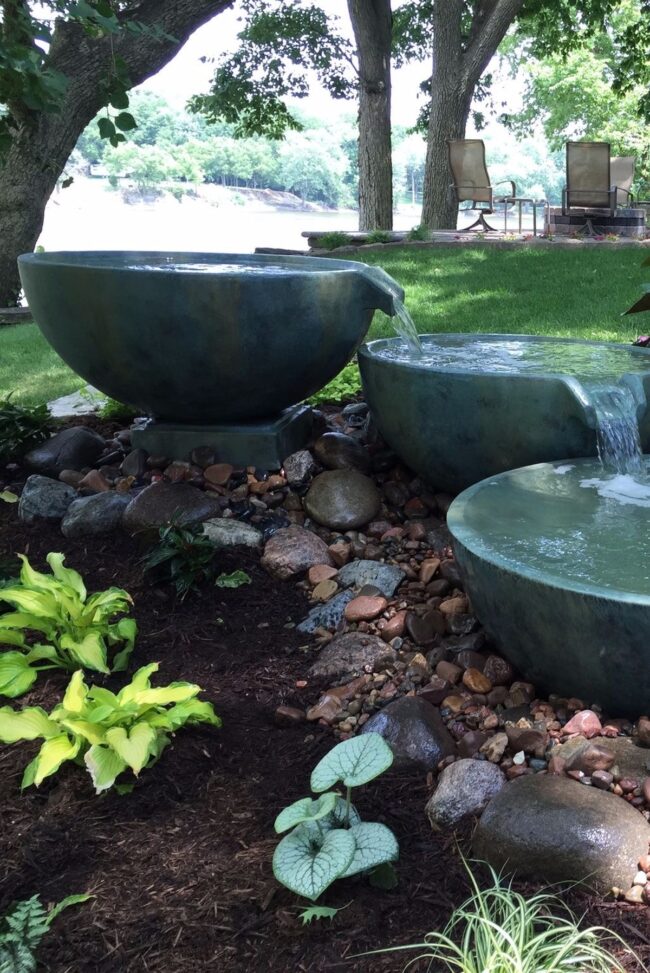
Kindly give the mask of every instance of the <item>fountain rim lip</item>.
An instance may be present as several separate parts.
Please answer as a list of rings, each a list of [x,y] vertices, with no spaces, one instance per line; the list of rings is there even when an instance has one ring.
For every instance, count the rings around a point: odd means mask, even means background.
[[[139,250],[114,249],[110,250],[67,250],[23,253],[17,258],[19,266],[30,265],[67,268],[97,272],[120,272],[130,274],[178,274],[173,268],[126,266],[122,261],[126,259],[143,261],[168,257],[174,258],[176,263],[199,262],[220,264],[229,263],[240,263],[244,266],[252,264],[267,265],[286,264],[286,276],[313,277],[321,274],[351,272],[363,275],[366,270],[373,267],[362,262],[328,257],[313,257],[306,250],[304,255],[295,254],[285,255],[205,251]],[[204,270],[185,270],[182,277],[209,277]],[[219,278],[237,277],[240,273],[234,268],[231,272],[220,274]],[[114,262],[110,262],[111,257],[117,258]],[[107,259],[101,263],[97,258]]]
[[[400,360],[380,357],[375,351],[378,347],[403,341],[400,337],[375,339],[362,344],[357,353],[359,357],[372,362],[381,362],[383,366],[407,370],[413,370],[441,375],[456,375],[497,378],[516,378],[528,380],[537,380],[559,379],[572,388],[576,392],[582,388],[579,377],[562,372],[549,371],[538,374],[507,369],[475,371],[457,366],[422,364],[415,357],[411,360]],[[634,355],[641,353],[648,357],[648,371],[650,375],[650,348],[619,342],[608,342],[585,339],[514,333],[452,332],[419,334],[420,339],[462,338],[484,340],[514,340],[533,343],[557,342],[569,344],[625,349]],[[628,375],[642,376],[644,372],[622,372],[618,380]]]
[[[474,529],[467,526],[465,519],[465,511],[467,506],[478,492],[497,481],[502,481],[514,473],[546,469],[572,465],[595,464],[599,461],[592,457],[581,457],[548,462],[543,462],[507,471],[485,478],[465,489],[454,498],[447,513],[447,526],[454,540],[464,547],[472,556],[497,568],[512,576],[540,584],[561,591],[584,595],[603,601],[620,602],[637,605],[641,607],[650,607],[650,595],[592,584],[588,584],[566,578],[559,578],[543,570],[530,567],[520,561],[514,564],[496,552],[477,549],[476,539],[478,535]]]

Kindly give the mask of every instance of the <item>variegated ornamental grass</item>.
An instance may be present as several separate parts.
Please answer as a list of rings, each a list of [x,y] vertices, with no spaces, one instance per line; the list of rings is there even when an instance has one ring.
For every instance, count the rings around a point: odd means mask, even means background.
[[[64,762],[70,761],[87,766],[97,794],[112,787],[121,773],[130,769],[137,778],[142,769],[152,766],[160,757],[173,732],[187,724],[206,723],[219,728],[221,722],[210,703],[196,699],[202,688],[187,682],[174,682],[162,687],[151,687],[150,678],[159,668],[156,662],[138,669],[130,683],[116,694],[102,687],[85,684],[81,669],[73,674],[61,703],[49,713],[39,707],[27,707],[19,712],[8,706],[0,708],[0,741],[4,743],[40,739],[44,741],[37,756],[26,766],[21,787],[39,784],[57,771]]]
[[[137,628],[135,620],[126,616],[132,605],[132,599],[125,590],[113,587],[89,596],[80,573],[64,566],[64,554],[51,552],[46,558],[52,573],[47,575],[34,570],[25,555],[19,555],[22,561],[19,583],[0,588],[0,601],[16,609],[0,615],[0,694],[13,698],[23,694],[34,684],[40,670],[62,668],[73,672],[80,667],[103,673],[124,670],[133,649]],[[31,633],[39,633],[36,641]]]

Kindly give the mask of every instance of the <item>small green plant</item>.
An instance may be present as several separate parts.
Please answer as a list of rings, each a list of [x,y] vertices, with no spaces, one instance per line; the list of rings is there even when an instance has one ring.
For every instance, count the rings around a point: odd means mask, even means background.
[[[0,462],[6,462],[27,452],[48,438],[53,428],[51,415],[46,405],[32,406],[24,406],[13,403],[10,395],[0,401]]]
[[[203,582],[214,578],[216,549],[214,545],[204,533],[201,525],[183,527],[173,523],[160,528],[158,542],[143,559],[144,573],[151,573],[155,581],[172,583],[178,595],[183,598]]]
[[[361,391],[361,381],[357,363],[351,362],[343,368],[341,372],[329,383],[308,399],[309,404],[316,405],[326,402],[339,402],[353,398]]]
[[[470,868],[466,865],[473,893],[452,915],[446,927],[440,932],[426,934],[424,942],[378,951],[369,954],[418,950],[417,956],[408,963],[405,969],[419,961],[428,961],[431,969],[461,973],[583,973],[624,973],[624,967],[603,944],[603,938],[609,937],[625,947],[627,953],[639,962],[633,951],[614,933],[602,927],[580,928],[579,921],[558,895],[540,892],[529,898],[517,892],[491,868],[492,884],[481,890]],[[642,963],[637,969],[646,970]]]
[[[39,786],[42,781],[56,772],[64,761],[85,764],[98,794],[114,785],[118,776],[130,768],[137,778],[142,769],[152,766],[160,757],[172,733],[185,724],[207,723],[219,727],[221,722],[210,703],[195,698],[201,691],[200,686],[185,682],[174,682],[162,687],[151,687],[150,678],[159,668],[158,663],[151,663],[136,672],[131,682],[116,694],[104,688],[85,684],[81,669],[73,674],[62,701],[49,715],[41,707],[27,707],[18,712],[7,706],[0,708],[0,741],[6,743],[39,739],[45,740],[38,753],[25,769],[21,785],[23,789],[31,785]]]
[[[18,502],[18,496],[12,492],[8,490],[0,491],[0,501],[5,502],[11,504]]]
[[[38,895],[15,904],[9,913],[0,919],[0,973],[34,973],[37,966],[35,953],[42,939],[48,931],[53,921],[68,907],[87,901],[92,896],[85,894],[67,896],[48,911],[43,906]]]
[[[218,576],[215,582],[216,587],[235,589],[248,584],[252,584],[252,578],[244,571],[239,569],[229,574],[223,573]]]
[[[382,230],[374,230],[369,232],[367,238],[367,243],[372,244],[383,244],[390,243],[392,239],[391,235],[389,232]]]
[[[419,241],[425,241],[429,240],[431,235],[429,229],[423,224],[419,224],[411,228],[407,235],[407,239],[412,242]]]
[[[316,799],[306,797],[285,808],[276,818],[275,831],[279,834],[289,832],[278,844],[273,857],[273,869],[276,879],[295,893],[314,901],[338,878],[346,878],[361,873],[371,873],[378,868],[398,859],[399,851],[397,841],[390,829],[379,823],[363,823],[351,802],[352,788],[368,783],[386,770],[393,762],[392,750],[378,733],[367,733],[339,743],[315,766],[311,776],[311,790],[320,796]],[[340,780],[346,789],[345,799],[330,789]]]
[[[98,414],[103,419],[116,421],[129,420],[133,418],[137,411],[135,408],[111,398],[108,398],[99,409]]]
[[[51,575],[40,573],[32,568],[26,556],[19,554],[22,564],[18,583],[0,588],[0,600],[17,609],[0,615],[0,645],[14,646],[14,650],[0,652],[0,695],[15,697],[24,693],[33,685],[40,670],[60,668],[72,671],[81,667],[104,673],[125,669],[137,634],[136,622],[132,618],[115,616],[126,614],[132,604],[131,596],[122,589],[113,587],[89,596],[81,575],[72,569],[64,567],[64,554],[51,552],[46,559],[52,571]],[[26,637],[29,632],[39,632],[43,640],[32,645]]]
[[[319,248],[328,250],[332,250],[346,245],[350,242],[347,234],[341,231],[330,231],[319,236],[318,241]]]

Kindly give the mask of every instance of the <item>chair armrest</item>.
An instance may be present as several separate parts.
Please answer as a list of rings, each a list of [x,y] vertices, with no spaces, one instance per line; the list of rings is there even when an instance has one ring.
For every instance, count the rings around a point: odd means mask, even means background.
[[[628,202],[633,201],[634,197],[633,193],[631,191],[619,186],[613,186],[612,190],[614,193],[616,199],[616,194],[619,192],[623,194],[627,197]]]
[[[511,187],[511,197],[515,198],[517,194],[516,191],[516,185],[514,181],[506,179],[507,180],[502,180],[494,185],[504,185],[509,184]]]

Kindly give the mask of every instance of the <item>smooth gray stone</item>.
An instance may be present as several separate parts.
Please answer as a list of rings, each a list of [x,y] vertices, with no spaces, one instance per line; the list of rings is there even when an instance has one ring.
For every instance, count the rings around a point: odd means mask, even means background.
[[[363,526],[375,517],[379,510],[381,501],[380,496],[373,481],[361,473],[351,470],[329,470],[315,477],[304,499],[304,505],[307,512],[315,521],[332,529],[345,531]]]
[[[73,370],[106,394],[160,420],[182,423],[218,424],[270,418],[313,394],[338,374],[352,356],[367,331],[376,308],[393,315],[396,298],[403,298],[403,290],[382,270],[356,262],[300,256],[201,253],[77,252],[28,253],[19,258],[19,269],[27,301],[44,336]],[[201,270],[179,272],[179,264],[201,265]]]
[[[436,789],[426,805],[426,813],[434,830],[453,829],[464,819],[481,813],[488,803],[506,784],[506,777],[498,766],[485,760],[461,759],[446,767],[440,775]]]
[[[344,615],[345,606],[356,596],[352,590],[344,590],[337,594],[328,601],[313,608],[302,622],[297,625],[297,631],[310,634],[320,627],[330,630],[334,630]]]
[[[218,547],[244,546],[255,548],[261,546],[263,539],[262,532],[253,526],[234,519],[224,518],[216,518],[203,522],[203,533]]]
[[[405,575],[402,569],[394,565],[368,560],[354,560],[343,566],[339,571],[336,579],[341,587],[352,587],[360,588],[366,585],[370,585],[378,589],[386,597],[391,597],[404,580]]]
[[[443,758],[456,753],[456,746],[443,721],[437,708],[424,700],[414,697],[404,697],[389,704],[369,719],[364,725],[361,732],[375,732],[380,734],[392,748],[394,756],[393,768],[397,770],[436,770],[438,764]]]
[[[155,529],[170,523],[185,526],[202,522],[218,515],[220,511],[219,503],[208,494],[187,483],[169,483],[162,481],[150,485],[129,502],[122,519],[124,528],[131,533]]]
[[[20,520],[29,524],[41,519],[53,522],[60,521],[73,501],[78,497],[77,491],[71,487],[57,480],[35,474],[28,477],[21,494],[18,506],[18,515]]]
[[[339,432],[326,432],[314,442],[313,451],[317,460],[327,469],[350,469],[357,470],[363,473],[368,473],[371,465],[370,455],[366,449],[352,437]]]
[[[333,678],[348,675],[358,674],[367,666],[374,667],[379,659],[388,659],[395,656],[395,652],[375,635],[353,631],[336,637],[320,651],[318,658],[309,671],[310,677],[322,677]]]
[[[85,427],[79,426],[66,429],[56,434],[25,455],[25,462],[28,467],[41,475],[56,477],[64,470],[73,470],[78,471],[86,467],[92,467],[105,449],[105,441],[100,435]]]
[[[67,537],[76,537],[97,535],[107,533],[119,527],[121,523],[124,512],[130,501],[129,497],[111,491],[77,499],[72,502],[68,508],[61,524],[61,531]]]
[[[313,532],[300,526],[294,525],[276,530],[267,542],[260,562],[267,572],[281,580],[286,580],[307,570],[317,564],[332,564],[331,556],[325,542]]]
[[[531,775],[510,782],[489,803],[480,820],[473,843],[474,856],[487,862],[498,870],[505,869],[522,877],[531,876],[538,882],[583,882],[605,893],[614,886],[625,889],[631,885],[641,856],[646,854],[650,835],[650,826],[639,812],[618,796],[559,776]]]

